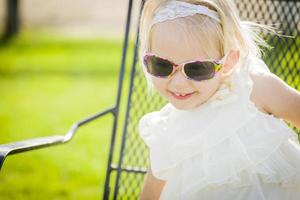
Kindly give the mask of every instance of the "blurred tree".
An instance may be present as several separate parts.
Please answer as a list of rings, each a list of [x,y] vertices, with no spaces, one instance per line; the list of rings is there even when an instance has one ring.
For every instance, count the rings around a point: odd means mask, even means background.
[[[7,40],[9,39],[18,33],[20,26],[19,9],[19,0],[6,0],[6,18],[5,27],[4,31],[3,40]]]

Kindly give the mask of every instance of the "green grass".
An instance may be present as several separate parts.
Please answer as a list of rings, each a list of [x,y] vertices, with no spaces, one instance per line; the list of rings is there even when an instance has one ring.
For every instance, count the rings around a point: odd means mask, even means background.
[[[72,123],[104,109],[114,106],[117,93],[117,85],[122,46],[122,39],[106,39],[100,38],[82,39],[53,35],[24,33],[8,44],[0,46],[0,143],[6,143],[18,140],[57,134],[63,134],[67,132]],[[6,160],[0,174],[0,200],[13,199],[98,199],[102,198],[111,132],[112,122],[112,116],[106,116],[79,129],[75,139],[68,144],[10,156]]]

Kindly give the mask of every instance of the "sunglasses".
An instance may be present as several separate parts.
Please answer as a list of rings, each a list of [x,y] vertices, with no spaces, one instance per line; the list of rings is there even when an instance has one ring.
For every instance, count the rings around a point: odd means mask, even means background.
[[[144,65],[148,73],[156,77],[163,78],[170,78],[177,70],[181,69],[182,74],[188,79],[198,81],[207,80],[213,78],[221,68],[224,60],[225,56],[218,61],[201,60],[195,60],[186,62],[181,64],[177,64],[165,58],[163,58],[152,53],[145,53],[143,60]]]

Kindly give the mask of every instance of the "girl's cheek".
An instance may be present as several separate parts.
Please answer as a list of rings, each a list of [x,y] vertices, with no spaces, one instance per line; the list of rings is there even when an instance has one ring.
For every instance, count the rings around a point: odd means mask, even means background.
[[[202,82],[195,82],[194,80],[193,85],[195,89],[196,90],[201,93],[204,94],[210,95],[214,91],[218,88],[220,84],[220,80],[218,79],[213,78],[213,79],[201,81]]]
[[[165,97],[163,98],[168,98],[169,94],[168,93],[168,89],[167,84],[168,86],[166,79],[157,78],[154,80],[152,80],[153,85],[154,89],[154,90],[158,92],[160,96]]]
[[[162,78],[160,78],[152,77],[152,82],[155,88],[155,89],[159,90],[163,90],[166,89],[167,84],[167,80]]]
[[[191,84],[194,89],[198,91],[202,91],[205,90],[206,87],[205,87],[207,83],[207,81],[206,80],[199,82],[193,81],[192,84]]]

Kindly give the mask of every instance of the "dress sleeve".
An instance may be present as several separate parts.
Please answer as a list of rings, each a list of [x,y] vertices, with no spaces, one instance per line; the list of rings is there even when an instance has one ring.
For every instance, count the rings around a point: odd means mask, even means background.
[[[141,118],[138,124],[139,133],[145,144],[149,147],[151,138],[151,131],[149,130],[151,126],[151,122],[156,113],[154,112],[155,113],[151,112],[153,113],[148,113]]]
[[[268,67],[264,61],[260,58],[258,58],[254,57],[250,59],[250,63],[252,63],[248,66],[251,68],[248,70],[262,73],[270,72],[269,68]]]
[[[166,104],[161,110],[152,112],[146,114],[139,120],[138,127],[139,133],[145,144],[146,144],[150,149],[153,144],[154,139],[157,138],[157,135],[160,131],[161,133],[161,124],[166,122],[167,118],[171,108],[171,106],[170,104]]]

